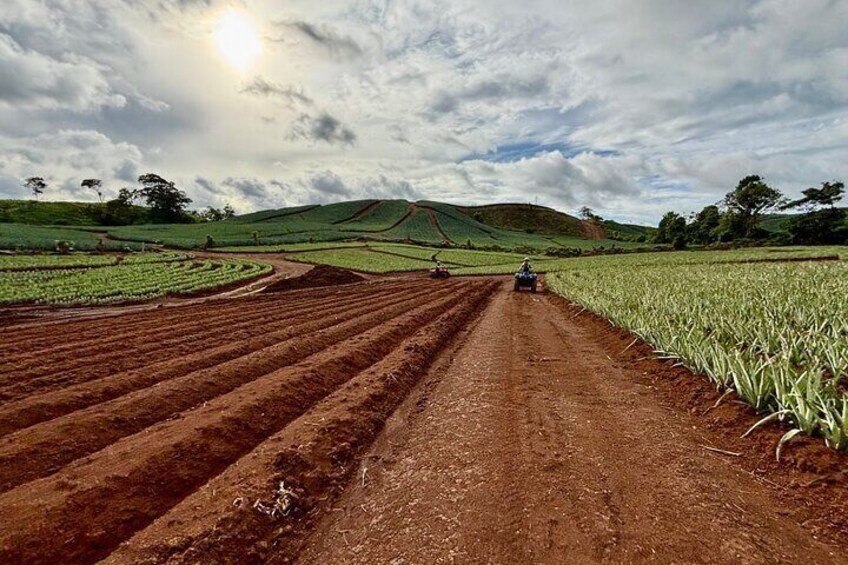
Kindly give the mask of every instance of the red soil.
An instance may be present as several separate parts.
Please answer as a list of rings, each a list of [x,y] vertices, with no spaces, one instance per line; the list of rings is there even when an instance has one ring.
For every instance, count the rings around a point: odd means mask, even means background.
[[[281,292],[297,289],[319,287],[336,286],[361,282],[365,280],[362,276],[347,270],[330,266],[318,265],[312,269],[307,273],[297,277],[280,280],[266,287],[262,292]]]
[[[846,459],[810,439],[794,439],[776,464],[773,447],[783,431],[777,424],[740,439],[757,416],[728,397],[714,408],[718,396],[703,378],[653,358],[650,348],[623,331],[548,294],[511,293],[499,280],[475,278],[440,281],[400,279],[250,296],[97,319],[34,324],[18,328],[0,346],[0,545],[1,563],[391,563],[515,563],[612,562],[708,563],[847,562],[848,550],[837,544],[848,532]]]

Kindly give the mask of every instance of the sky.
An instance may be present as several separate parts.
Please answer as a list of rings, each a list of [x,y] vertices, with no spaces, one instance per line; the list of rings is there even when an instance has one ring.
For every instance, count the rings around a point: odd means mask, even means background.
[[[194,200],[193,207],[232,205],[240,213],[269,208],[367,198],[429,199],[462,204],[533,202],[573,213],[584,205],[619,221],[655,224],[665,211],[691,212],[718,201],[746,174],[759,174],[790,197],[827,180],[848,180],[848,8],[846,0],[344,0],[240,0],[1,0],[0,5],[0,198],[30,197],[20,183],[27,176],[44,176],[50,184],[43,199],[96,201],[94,192],[79,187],[83,178],[103,178],[108,197],[135,183],[139,174],[153,172],[172,180]]]

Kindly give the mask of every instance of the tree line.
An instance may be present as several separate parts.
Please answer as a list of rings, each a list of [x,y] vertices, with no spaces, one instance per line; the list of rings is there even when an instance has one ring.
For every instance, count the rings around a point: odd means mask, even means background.
[[[654,241],[661,244],[671,244],[680,250],[690,244],[705,245],[729,242],[742,242],[767,241],[777,244],[813,245],[818,244],[848,244],[848,210],[836,206],[844,195],[844,184],[838,181],[824,182],[820,188],[812,187],[802,191],[803,197],[795,200],[787,200],[780,191],[768,185],[760,175],[750,175],[742,179],[734,190],[728,193],[721,202],[708,206],[687,218],[673,211],[666,213],[660,222]],[[776,235],[765,230],[761,224],[766,214],[790,211],[801,212],[788,220],[785,234]]]
[[[235,217],[235,210],[227,203],[221,210],[210,206],[200,211],[192,211],[188,208],[192,201],[185,192],[177,188],[175,183],[153,173],[148,173],[138,176],[139,187],[124,187],[119,190],[116,197],[104,201],[105,194],[102,179],[86,179],[81,182],[81,187],[96,194],[101,205],[93,211],[94,218],[103,225],[126,225],[149,222],[158,223],[192,223],[204,221],[219,221]],[[34,195],[36,202],[49,186],[44,177],[31,177],[24,179],[23,185]]]

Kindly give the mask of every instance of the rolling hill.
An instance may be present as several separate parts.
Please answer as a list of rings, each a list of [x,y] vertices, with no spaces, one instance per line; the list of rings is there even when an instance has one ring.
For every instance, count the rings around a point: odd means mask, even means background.
[[[269,210],[238,216],[230,220],[191,224],[145,224],[102,228],[111,240],[162,244],[171,247],[188,249],[204,247],[247,246],[354,240],[388,241],[497,250],[533,250],[605,247],[626,247],[634,244],[607,239],[602,225],[587,223],[552,209],[522,204],[509,204],[475,207],[462,207],[431,201],[410,202],[405,200],[357,200],[324,205],[312,205]],[[91,218],[82,217],[79,225],[91,230]],[[0,239],[14,224],[0,224]],[[45,248],[52,244],[50,233],[44,233]],[[27,203],[36,207],[47,203]]]

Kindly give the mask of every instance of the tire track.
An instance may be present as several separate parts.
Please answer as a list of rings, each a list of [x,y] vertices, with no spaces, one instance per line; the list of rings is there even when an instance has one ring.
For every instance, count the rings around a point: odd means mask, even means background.
[[[204,406],[178,420],[165,422],[147,432],[115,444],[95,455],[70,466],[55,475],[0,495],[0,507],[17,519],[0,524],[0,561],[12,563],[91,563],[108,555],[117,545],[148,524],[268,437],[274,434],[355,375],[385,357],[413,332],[462,302],[473,287],[465,282],[447,297],[433,300],[379,326],[329,348],[318,358],[276,371]]]

